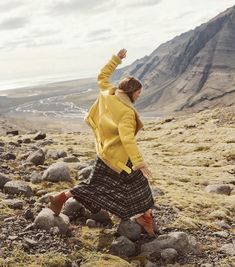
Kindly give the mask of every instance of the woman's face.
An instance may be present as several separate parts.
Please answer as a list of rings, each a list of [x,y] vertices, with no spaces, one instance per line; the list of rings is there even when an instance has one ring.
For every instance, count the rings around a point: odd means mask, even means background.
[[[140,89],[136,91],[132,94],[132,98],[134,102],[138,99],[141,93],[141,89]]]

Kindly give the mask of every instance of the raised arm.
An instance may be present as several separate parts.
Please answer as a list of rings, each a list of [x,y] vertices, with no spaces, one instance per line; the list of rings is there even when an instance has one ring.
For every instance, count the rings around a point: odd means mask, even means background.
[[[113,90],[113,89],[115,86],[110,83],[109,80],[110,77],[118,65],[121,64],[122,60],[122,59],[126,57],[126,49],[122,49],[116,54],[118,55],[113,55],[111,59],[101,70],[99,74],[97,79],[99,87],[102,90]]]

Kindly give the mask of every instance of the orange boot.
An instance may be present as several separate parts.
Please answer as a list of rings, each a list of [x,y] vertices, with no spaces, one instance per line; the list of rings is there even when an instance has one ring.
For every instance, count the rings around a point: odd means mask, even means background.
[[[156,235],[153,228],[153,224],[154,222],[152,213],[144,213],[144,214],[137,218],[136,217],[136,222],[142,226],[148,234],[149,236],[153,237],[157,236]]]
[[[49,196],[49,202],[50,202],[48,207],[55,213],[55,216],[58,216],[60,213],[64,204],[68,198],[67,197],[65,193],[66,192],[62,192],[54,196]]]

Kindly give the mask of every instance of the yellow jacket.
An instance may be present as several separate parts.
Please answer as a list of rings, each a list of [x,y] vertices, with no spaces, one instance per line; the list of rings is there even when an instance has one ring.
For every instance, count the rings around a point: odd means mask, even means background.
[[[129,157],[133,165],[132,169],[135,170],[145,166],[144,161],[136,143],[135,136],[137,133],[143,126],[138,114],[128,96],[123,92],[109,82],[109,78],[121,61],[119,57],[114,55],[110,61],[102,68],[100,73],[98,76],[98,83],[100,90],[99,96],[90,109],[88,114],[85,119],[85,120],[91,127],[95,135],[96,142],[96,151],[99,157],[112,169],[119,173],[123,170],[130,174],[132,170],[126,165]]]

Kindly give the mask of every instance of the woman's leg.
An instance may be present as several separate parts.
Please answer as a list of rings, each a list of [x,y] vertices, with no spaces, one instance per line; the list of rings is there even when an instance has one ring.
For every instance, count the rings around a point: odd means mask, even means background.
[[[65,192],[62,192],[58,194],[53,196],[49,196],[49,207],[55,214],[55,216],[58,216],[60,213],[62,209],[65,202],[71,197],[73,197],[73,194],[69,191]]]

